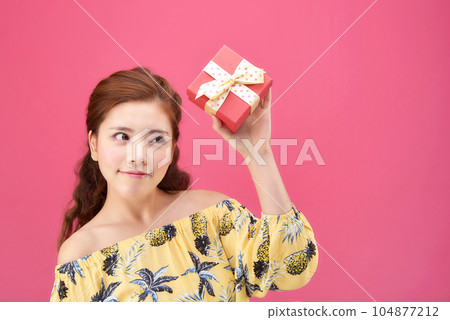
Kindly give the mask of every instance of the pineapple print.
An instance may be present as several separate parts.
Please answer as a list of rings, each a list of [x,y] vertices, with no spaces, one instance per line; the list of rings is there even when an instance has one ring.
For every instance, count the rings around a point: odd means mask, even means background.
[[[193,232],[196,237],[206,234],[207,228],[207,221],[206,221],[204,213],[201,212],[197,212],[191,216],[191,220],[192,228]]]
[[[229,234],[234,227],[233,220],[232,222],[232,217],[230,212],[224,214],[219,223],[219,230],[220,236],[225,236]]]
[[[250,222],[248,226],[248,239],[249,239],[253,238],[256,230],[256,226],[255,225],[257,221],[257,220],[251,213],[250,215]]]
[[[205,217],[205,213],[200,212],[191,215],[191,224],[193,233],[195,237],[195,246],[199,251],[203,255],[207,256],[209,251],[209,246],[211,243],[209,236],[207,234],[207,221]]]
[[[269,238],[263,242],[258,248],[257,252],[257,256],[258,260],[262,260],[263,261],[268,262],[269,258]]]
[[[259,246],[257,250],[257,257],[258,261],[254,262],[253,268],[256,277],[260,279],[266,273],[268,269],[269,257],[269,249],[270,243],[269,230],[269,226],[268,221],[266,218],[263,223],[263,232],[262,237],[264,240]]]
[[[117,252],[118,250],[118,244],[116,243],[108,247],[101,249],[101,253],[106,256],[108,256],[112,254]]]
[[[103,263],[103,271],[104,271],[109,275],[114,276],[116,267],[117,267],[117,263],[119,258],[118,251],[118,244],[116,243],[112,245],[105,248],[101,249],[101,253],[106,257]]]
[[[170,224],[154,230],[148,231],[150,232],[146,233],[145,237],[149,242],[151,246],[160,246],[171,240],[175,237],[177,233],[177,229],[176,228],[173,224]]]
[[[309,238],[305,249],[294,253],[288,256],[283,260],[286,265],[286,269],[289,274],[294,275],[298,275],[302,273],[307,267],[309,262],[316,253],[316,246]]]

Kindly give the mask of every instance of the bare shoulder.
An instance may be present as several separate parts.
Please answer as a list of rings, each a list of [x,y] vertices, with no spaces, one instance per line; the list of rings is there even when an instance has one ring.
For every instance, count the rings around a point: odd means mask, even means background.
[[[92,246],[95,242],[95,238],[88,228],[81,228],[73,233],[69,238],[65,240],[61,246],[58,254],[57,263],[58,265],[73,261],[82,257],[92,252],[91,251]]]
[[[211,206],[220,202],[232,198],[227,195],[216,191],[210,190],[194,190],[195,194],[194,193],[194,198],[197,203],[204,208],[210,207]]]

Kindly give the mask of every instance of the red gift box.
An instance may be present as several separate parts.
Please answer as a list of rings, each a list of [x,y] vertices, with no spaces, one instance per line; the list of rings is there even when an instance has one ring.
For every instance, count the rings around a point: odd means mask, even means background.
[[[222,121],[232,132],[236,132],[249,116],[252,110],[251,105],[246,102],[232,91],[230,91],[214,115]],[[235,72],[237,67],[244,60],[241,56],[228,47],[224,45],[211,60],[232,76]],[[211,112],[209,108],[204,108],[210,99],[204,94],[196,99],[197,94],[201,86],[206,83],[217,79],[203,70],[190,85],[187,89],[188,98],[199,107],[209,113]],[[273,82],[271,78],[264,73],[264,83],[245,84],[246,87],[258,95],[261,101],[268,92]]]

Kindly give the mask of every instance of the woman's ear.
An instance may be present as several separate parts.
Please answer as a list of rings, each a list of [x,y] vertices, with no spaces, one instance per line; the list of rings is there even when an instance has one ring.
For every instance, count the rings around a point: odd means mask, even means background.
[[[89,145],[92,159],[95,161],[98,161],[97,142],[97,138],[95,134],[94,135],[91,129],[89,132]]]

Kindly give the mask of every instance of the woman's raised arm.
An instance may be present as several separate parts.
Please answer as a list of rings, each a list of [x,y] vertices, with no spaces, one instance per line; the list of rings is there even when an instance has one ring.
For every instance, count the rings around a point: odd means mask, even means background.
[[[263,213],[270,214],[283,214],[288,212],[293,207],[283,182],[273,155],[270,143],[271,131],[271,89],[269,89],[269,93],[265,96],[255,110],[250,115],[241,127],[234,133],[223,125],[220,119],[213,116],[213,129],[217,132],[237,151],[243,156],[249,169],[257,191],[261,207]]]

